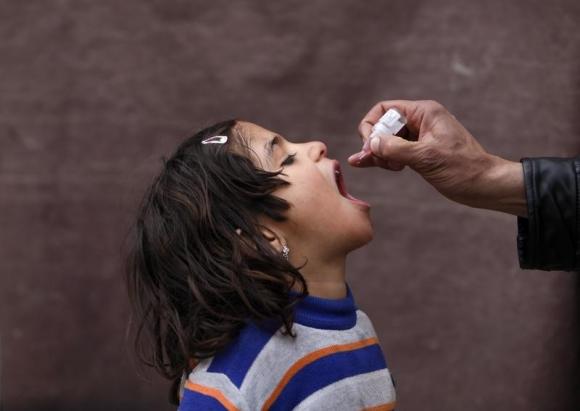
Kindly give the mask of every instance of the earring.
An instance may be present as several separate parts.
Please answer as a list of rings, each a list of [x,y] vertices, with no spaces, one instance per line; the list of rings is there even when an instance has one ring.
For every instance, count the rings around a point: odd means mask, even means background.
[[[284,245],[282,250],[282,254],[285,259],[288,260],[289,250],[289,248],[285,245]]]

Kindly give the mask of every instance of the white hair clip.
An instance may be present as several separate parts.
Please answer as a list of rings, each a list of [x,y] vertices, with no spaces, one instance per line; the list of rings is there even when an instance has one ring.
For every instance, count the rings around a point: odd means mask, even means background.
[[[220,136],[213,136],[205,139],[200,143],[205,144],[215,143],[218,144],[223,144],[228,141],[228,137],[223,135],[218,135]]]

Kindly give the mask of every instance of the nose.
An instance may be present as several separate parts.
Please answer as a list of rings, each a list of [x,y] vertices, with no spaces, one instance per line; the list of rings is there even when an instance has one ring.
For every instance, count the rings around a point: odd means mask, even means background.
[[[327,156],[327,152],[328,150],[326,145],[321,141],[312,141],[311,144],[309,151],[313,159],[317,161],[321,158]]]

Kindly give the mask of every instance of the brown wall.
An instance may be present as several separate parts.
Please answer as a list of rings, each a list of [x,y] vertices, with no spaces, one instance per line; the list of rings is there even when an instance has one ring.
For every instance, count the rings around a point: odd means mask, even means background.
[[[124,335],[129,307],[121,280],[120,249],[139,196],[160,165],[160,158],[192,131],[219,119],[239,116],[283,133],[291,140],[321,139],[329,145],[329,156],[341,160],[350,192],[371,202],[376,237],[368,246],[353,253],[348,261],[349,277],[358,303],[372,318],[398,384],[399,410],[578,410],[579,378],[578,278],[572,273],[520,271],[515,250],[515,218],[451,204],[411,172],[350,169],[345,159],[360,148],[356,128],[363,114],[380,98],[435,99],[446,105],[489,151],[516,160],[523,156],[576,155],[580,148],[580,3],[576,0],[400,1],[293,1],[275,2],[158,0],[152,1],[13,0],[0,5],[0,262],[1,388],[4,410],[168,410],[164,383],[154,376],[151,383],[137,376]]]

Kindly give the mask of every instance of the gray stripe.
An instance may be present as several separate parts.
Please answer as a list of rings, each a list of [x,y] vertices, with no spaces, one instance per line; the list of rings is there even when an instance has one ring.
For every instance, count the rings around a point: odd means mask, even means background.
[[[302,401],[294,410],[299,411],[310,410],[333,411],[346,410],[351,411],[391,403],[397,399],[388,368],[372,372],[343,379],[317,391]]]

